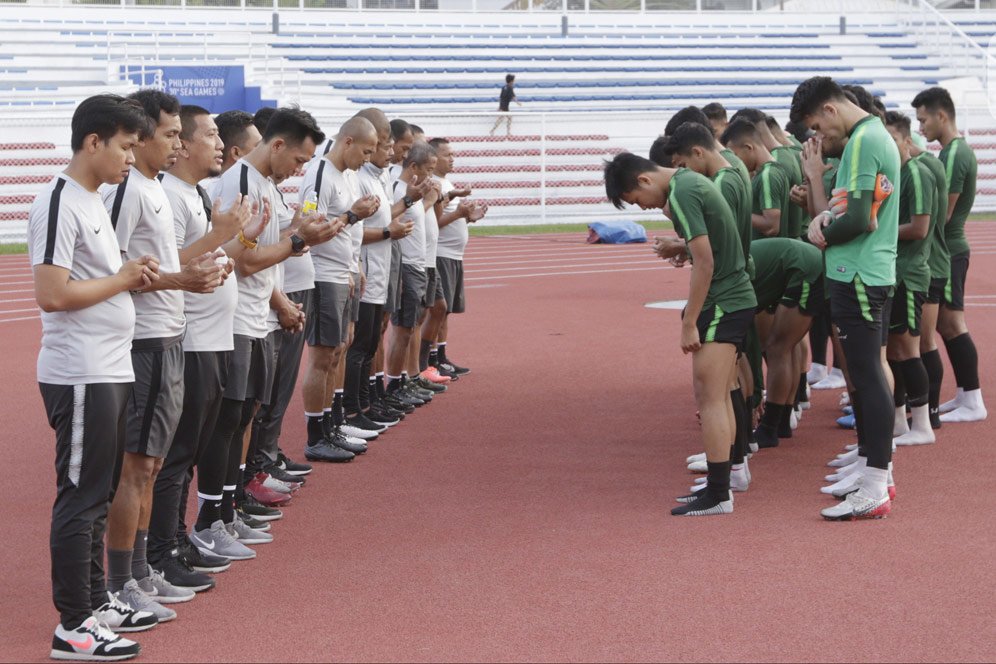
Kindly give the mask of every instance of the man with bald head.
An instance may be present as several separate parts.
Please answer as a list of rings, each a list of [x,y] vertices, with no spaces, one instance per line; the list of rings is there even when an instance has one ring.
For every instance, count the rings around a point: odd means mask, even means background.
[[[342,125],[331,150],[308,168],[301,185],[300,200],[302,206],[311,199],[318,205],[314,213],[329,218],[346,215],[346,228],[329,242],[312,248],[311,255],[315,267],[314,324],[308,335],[309,356],[304,379],[303,394],[308,436],[306,455],[309,460],[345,461],[366,450],[366,445],[350,442],[342,432],[343,415],[344,349],[348,345],[353,298],[358,298],[361,285],[356,276],[359,272],[359,250],[363,234],[362,220],[376,213],[380,200],[373,196],[361,196],[356,173],[372,156],[377,146],[378,135],[374,125],[363,117],[353,117]]]

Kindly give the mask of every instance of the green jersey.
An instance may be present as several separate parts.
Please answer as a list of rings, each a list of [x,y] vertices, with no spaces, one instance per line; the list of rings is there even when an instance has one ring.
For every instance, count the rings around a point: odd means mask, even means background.
[[[803,175],[801,165],[801,148],[786,146],[780,146],[773,149],[771,153],[779,163],[785,167],[789,176],[790,184],[789,190],[794,186],[802,185]],[[789,210],[791,219],[789,227],[790,237],[801,237],[803,227],[807,229],[810,221],[807,211],[790,202]]]
[[[823,178],[824,191],[828,200],[832,197],[832,191],[835,185],[836,178],[839,167],[840,160],[835,158],[825,158],[824,162],[831,167],[824,173]]]
[[[791,238],[766,238],[752,242],[750,249],[755,265],[755,274],[752,281],[759,309],[767,309],[778,304],[783,294],[788,287],[804,283],[811,284],[819,280],[823,269],[823,261],[822,252],[814,246]]]
[[[899,197],[894,192],[882,201],[877,213],[877,228],[841,244],[828,246],[826,250],[826,275],[829,279],[850,283],[858,275],[866,286],[891,286],[895,284],[895,269],[899,206]],[[854,125],[840,160],[836,181],[836,188],[845,188],[849,195],[856,197],[872,196],[880,177],[886,178],[893,187],[900,181],[900,158],[894,140],[878,117],[869,115]]]
[[[750,174],[743,162],[731,149],[724,149],[719,152],[736,170],[749,190],[751,183],[751,179]]]
[[[791,229],[790,212],[791,203],[789,196],[791,186],[789,176],[784,167],[777,162],[766,162],[758,170],[753,179],[752,186],[752,213],[761,215],[765,209],[779,209],[780,217],[778,237],[798,237],[798,227]],[[762,239],[763,235],[754,230],[752,234],[752,239]]]
[[[928,265],[928,259],[931,246],[931,236],[933,232],[933,214],[935,210],[934,198],[935,188],[931,171],[916,160],[911,159],[901,166],[900,187],[898,193],[900,197],[899,218],[899,226],[912,223],[912,217],[922,215],[931,215],[930,227],[926,237],[921,240],[899,240],[897,245],[896,276],[897,283],[905,283],[908,290],[926,292],[929,288],[931,275]]]
[[[942,162],[930,152],[924,151],[915,160],[928,169],[933,177],[934,187],[934,210],[932,214],[932,221],[931,246],[928,258],[928,264],[931,274],[931,278],[950,278],[950,257],[945,238],[945,225],[947,214],[948,199],[946,175]]]
[[[945,168],[948,194],[959,194],[956,204],[945,226],[945,239],[951,256],[969,252],[969,247],[964,228],[965,223],[973,205],[976,193],[977,169],[977,161],[974,153],[963,137],[957,137],[941,150],[939,157]]]
[[[790,133],[786,133],[787,138],[792,145],[790,146],[801,151],[803,147],[803,145],[795,136]]]
[[[712,179],[733,213],[745,260],[748,276],[752,275],[752,265],[750,259],[750,245],[752,237],[751,214],[751,197],[750,188],[744,184],[736,170],[732,167],[720,169]]]
[[[707,178],[684,167],[676,171],[671,180],[668,198],[676,232],[688,243],[695,238],[704,235],[708,237],[714,262],[712,280],[703,306],[715,305],[726,312],[733,312],[756,307],[756,300],[746,272],[743,252],[732,211],[717,187]]]

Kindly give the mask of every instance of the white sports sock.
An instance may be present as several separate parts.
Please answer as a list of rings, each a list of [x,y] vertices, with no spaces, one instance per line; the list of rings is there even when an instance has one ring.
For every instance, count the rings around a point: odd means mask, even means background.
[[[897,437],[909,432],[909,428],[906,416],[905,406],[896,406],[895,411],[894,418],[893,437]]]
[[[984,404],[981,393],[981,389],[974,389],[976,390],[965,391],[961,394],[960,407],[974,409],[983,408]]]
[[[862,480],[862,487],[867,494],[875,499],[880,499],[885,498],[888,494],[888,481],[889,473],[888,469],[882,469],[866,466],[863,471]]]

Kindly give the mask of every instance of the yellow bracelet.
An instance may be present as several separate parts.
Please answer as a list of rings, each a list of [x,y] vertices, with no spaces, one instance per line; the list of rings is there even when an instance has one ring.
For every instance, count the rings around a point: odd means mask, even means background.
[[[237,237],[238,241],[245,247],[249,249],[255,249],[258,244],[258,240],[251,240],[247,239],[242,231],[240,231]]]

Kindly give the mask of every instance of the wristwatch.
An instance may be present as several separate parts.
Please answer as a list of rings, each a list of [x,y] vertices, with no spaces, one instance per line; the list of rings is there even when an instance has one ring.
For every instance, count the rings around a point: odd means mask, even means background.
[[[391,238],[391,233],[389,229],[385,227],[382,232],[382,236],[384,240],[387,240]]]
[[[292,245],[292,253],[297,254],[301,253],[306,247],[306,242],[302,238],[295,234],[292,234],[290,238]]]
[[[409,196],[405,195],[402,200],[406,208],[410,208],[414,205],[415,201]]]
[[[347,225],[352,225],[356,223],[360,220],[357,214],[351,210],[346,211],[347,222],[346,220]]]

